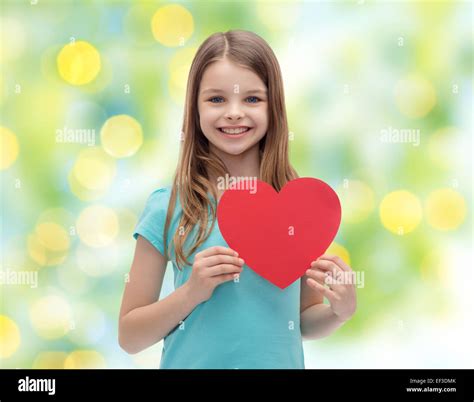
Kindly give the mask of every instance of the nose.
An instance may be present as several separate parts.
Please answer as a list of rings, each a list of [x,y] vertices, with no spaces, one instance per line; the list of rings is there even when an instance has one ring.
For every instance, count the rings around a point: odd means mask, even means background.
[[[233,121],[242,119],[243,115],[242,111],[239,107],[237,103],[234,103],[230,102],[229,105],[228,109],[225,114],[225,119]]]

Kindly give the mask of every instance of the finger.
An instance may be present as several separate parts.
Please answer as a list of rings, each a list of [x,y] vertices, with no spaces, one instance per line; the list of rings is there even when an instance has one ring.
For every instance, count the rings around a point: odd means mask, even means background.
[[[203,265],[209,267],[222,264],[231,264],[235,265],[240,266],[244,264],[244,260],[235,256],[227,255],[219,254],[221,255],[216,255],[208,257],[205,257],[205,261],[202,262]]]
[[[324,283],[325,279],[327,276],[328,275],[324,272],[319,271],[312,269],[310,269],[306,271],[306,276],[314,279],[321,283]]]
[[[234,273],[238,273],[242,272],[242,267],[237,266],[232,264],[222,264],[211,267],[207,270],[206,271],[206,272],[210,277],[225,274]]]
[[[221,246],[215,246],[208,248],[200,252],[195,255],[195,258],[205,258],[213,255],[220,254],[238,256],[237,252],[229,248]]]
[[[333,262],[344,271],[351,272],[352,270],[344,261],[343,259],[336,255],[331,255],[325,254],[319,257],[320,260],[328,260]]]
[[[232,281],[230,280],[235,280],[238,276],[238,274],[224,274],[226,275],[221,275],[217,276],[213,279],[216,286],[225,282]]]
[[[339,270],[343,270],[337,266],[333,261],[326,260],[322,260],[318,259],[318,260],[312,262],[311,264],[311,268],[314,269],[319,269],[323,271],[330,271],[334,276],[338,271]]]
[[[337,297],[336,293],[330,289],[322,285],[313,279],[308,277],[307,281],[308,285],[318,291],[325,296],[332,304],[335,300],[336,302]]]
[[[316,272],[320,272],[324,274],[324,283],[330,286],[331,290],[339,291],[344,285],[344,277],[343,270],[331,261],[323,260],[317,260],[313,265],[312,271]],[[317,276],[320,277],[320,275]]]

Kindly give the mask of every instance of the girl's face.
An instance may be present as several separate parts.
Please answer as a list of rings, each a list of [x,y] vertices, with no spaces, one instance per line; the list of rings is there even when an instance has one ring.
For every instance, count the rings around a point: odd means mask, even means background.
[[[265,136],[268,125],[268,115],[267,88],[259,76],[249,69],[236,65],[226,59],[222,59],[211,64],[204,72],[200,85],[198,97],[198,106],[201,129],[208,140],[211,148],[217,149],[219,154],[238,155],[258,146],[259,141]]]

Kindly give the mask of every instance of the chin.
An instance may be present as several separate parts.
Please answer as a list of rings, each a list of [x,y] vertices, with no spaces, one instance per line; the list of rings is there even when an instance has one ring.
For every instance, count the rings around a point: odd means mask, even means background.
[[[216,146],[220,151],[230,155],[237,156],[243,153],[248,150],[248,147],[236,146],[237,147],[221,146]]]

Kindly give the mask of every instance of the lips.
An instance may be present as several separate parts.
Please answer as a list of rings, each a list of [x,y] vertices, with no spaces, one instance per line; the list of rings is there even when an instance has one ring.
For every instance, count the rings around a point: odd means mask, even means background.
[[[224,134],[229,135],[239,135],[243,134],[247,132],[252,128],[250,127],[246,127],[242,126],[240,127],[219,127],[218,130]]]

